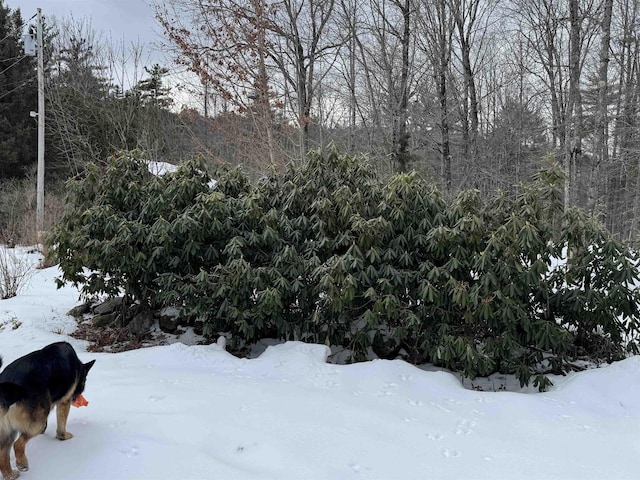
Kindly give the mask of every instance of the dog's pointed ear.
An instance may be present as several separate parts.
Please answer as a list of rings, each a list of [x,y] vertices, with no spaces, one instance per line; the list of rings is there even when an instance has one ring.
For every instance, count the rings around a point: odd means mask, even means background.
[[[91,369],[95,362],[95,359],[83,365],[86,374],[87,373],[88,373],[90,369]]]
[[[8,409],[11,405],[22,399],[26,398],[27,392],[25,388],[21,386],[14,383],[8,382],[2,382],[0,385],[0,404],[4,409]]]

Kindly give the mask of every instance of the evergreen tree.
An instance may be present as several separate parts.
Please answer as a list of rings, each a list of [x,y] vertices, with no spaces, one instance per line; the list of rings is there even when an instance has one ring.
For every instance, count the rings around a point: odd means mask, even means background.
[[[37,78],[35,57],[25,56],[22,39],[24,23],[19,9],[13,11],[0,0],[0,179],[23,176],[25,169],[37,162],[37,125],[29,115],[30,111],[37,110]]]
[[[169,107],[172,103],[170,96],[170,89],[164,85],[164,79],[170,71],[166,67],[162,67],[158,64],[154,64],[151,68],[144,67],[149,77],[138,82],[134,90],[139,96],[143,104],[149,106],[149,105],[165,109]]]
[[[105,81],[103,73],[106,67],[99,65],[99,60],[94,51],[94,46],[90,40],[86,38],[75,36],[71,36],[58,52],[55,59],[57,73],[57,77],[55,83],[60,86],[64,86],[73,90],[99,98],[107,95],[109,90],[109,83]]]

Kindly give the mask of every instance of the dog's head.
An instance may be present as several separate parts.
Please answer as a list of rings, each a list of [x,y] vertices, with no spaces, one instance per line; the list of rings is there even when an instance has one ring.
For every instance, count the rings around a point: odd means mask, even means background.
[[[74,392],[72,398],[75,401],[80,394],[82,394],[85,388],[87,375],[89,371],[95,363],[95,359],[85,364],[82,364],[79,378]]]

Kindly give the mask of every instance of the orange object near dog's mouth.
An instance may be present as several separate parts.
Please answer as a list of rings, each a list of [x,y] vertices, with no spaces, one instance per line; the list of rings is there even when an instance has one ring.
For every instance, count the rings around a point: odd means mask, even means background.
[[[76,407],[88,406],[89,402],[85,399],[83,395],[81,393],[72,404],[75,408]]]

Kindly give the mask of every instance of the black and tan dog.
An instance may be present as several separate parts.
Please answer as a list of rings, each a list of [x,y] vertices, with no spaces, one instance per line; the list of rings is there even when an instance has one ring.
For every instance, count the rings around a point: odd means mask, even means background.
[[[47,418],[53,407],[57,405],[57,422],[56,437],[61,440],[71,439],[72,435],[66,431],[66,424],[71,404],[81,395],[85,387],[87,374],[96,360],[83,364],[69,343],[58,342],[28,354],[7,365],[0,375],[0,470],[4,480],[13,480],[19,476],[19,472],[12,470],[10,460],[10,450],[13,443],[18,471],[27,471],[29,466],[25,451],[25,445],[33,437],[44,432],[47,425]]]

